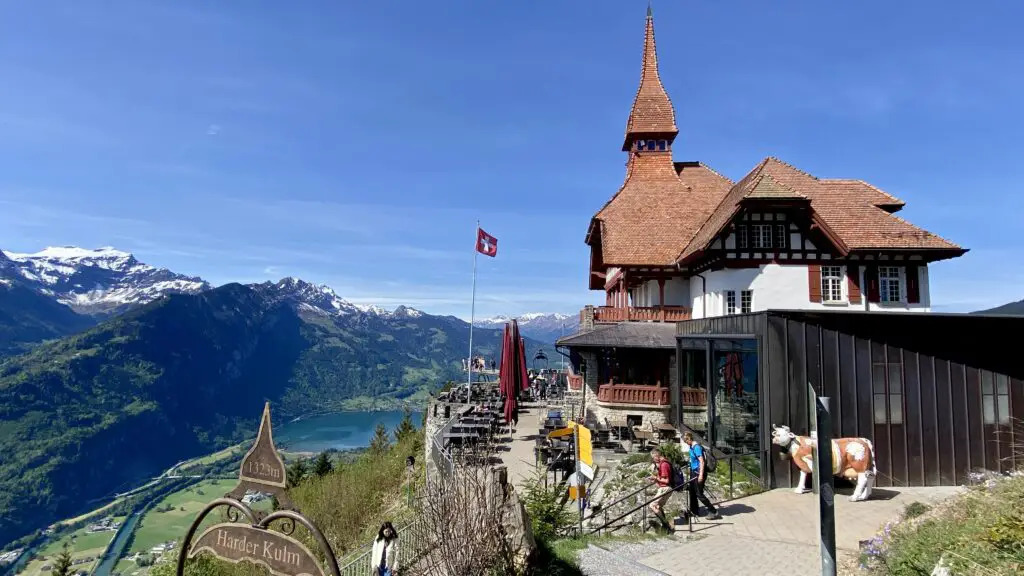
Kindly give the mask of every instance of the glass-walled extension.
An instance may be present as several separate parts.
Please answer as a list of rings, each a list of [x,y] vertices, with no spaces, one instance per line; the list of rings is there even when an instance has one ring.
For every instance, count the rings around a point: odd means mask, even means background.
[[[705,444],[713,447],[719,460],[718,468],[709,481],[709,488],[722,500],[762,491],[762,457],[764,450],[761,445],[760,412],[759,353],[757,339],[731,338],[686,337],[680,339],[677,351],[679,355],[679,386],[676,396],[679,400],[673,415],[682,430],[691,430],[702,438]]]

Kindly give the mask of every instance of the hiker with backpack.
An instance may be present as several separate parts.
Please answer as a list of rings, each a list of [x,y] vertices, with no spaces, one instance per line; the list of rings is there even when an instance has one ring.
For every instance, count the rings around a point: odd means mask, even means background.
[[[708,520],[718,520],[722,518],[705,493],[704,489],[708,473],[713,471],[715,467],[713,455],[696,441],[690,431],[683,434],[683,442],[689,446],[690,475],[689,488],[689,509],[694,515],[699,516],[699,508],[698,499],[708,509]]]
[[[661,454],[660,450],[654,449],[651,453],[653,463],[655,468],[656,474],[651,477],[651,480],[657,483],[657,488],[656,499],[649,504],[649,509],[664,523],[666,527],[671,527],[664,514],[664,507],[671,496],[674,488],[672,484],[673,479],[672,466],[671,462]]]

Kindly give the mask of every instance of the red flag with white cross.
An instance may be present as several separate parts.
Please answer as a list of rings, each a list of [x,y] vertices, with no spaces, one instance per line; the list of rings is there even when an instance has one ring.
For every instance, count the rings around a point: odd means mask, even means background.
[[[491,257],[495,257],[497,253],[497,239],[487,233],[482,229],[478,227],[478,232],[476,246],[476,250],[483,255]]]

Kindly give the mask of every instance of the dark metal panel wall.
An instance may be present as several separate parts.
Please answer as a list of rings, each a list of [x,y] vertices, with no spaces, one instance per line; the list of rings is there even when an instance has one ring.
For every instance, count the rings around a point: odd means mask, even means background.
[[[841,380],[840,363],[840,356],[838,352],[838,336],[835,331],[821,328],[820,333],[821,383],[820,395],[831,398],[832,424],[832,437],[838,437],[842,436],[842,417],[845,411],[842,395],[838,392]]]
[[[1009,452],[1009,446],[1004,447],[1000,446],[1002,431],[998,422],[985,421],[984,407],[981,409],[981,419],[979,423],[980,431],[979,437],[983,447],[984,467],[988,470],[1001,471],[1004,467],[1001,457],[1001,452]],[[979,388],[978,399],[980,405],[984,403],[983,394],[995,392],[995,375],[991,372],[983,370],[978,370]],[[993,396],[991,408],[996,408]],[[993,411],[992,416],[998,415]]]
[[[807,384],[832,399],[834,433],[842,437],[867,437],[875,444],[879,486],[966,484],[971,469],[1003,470],[1024,464],[1024,456],[1011,452],[1011,446],[1024,444],[1024,380],[1009,378],[1010,410],[1017,427],[984,424],[983,380],[990,374],[985,367],[969,367],[923,350],[910,350],[796,318],[792,313],[768,313],[680,322],[680,334],[756,334],[761,336],[761,405],[764,448],[766,452],[766,483],[774,487],[794,486],[798,476],[792,462],[780,460],[770,442],[770,424],[787,424],[800,435],[808,432]],[[876,391],[881,404],[876,418]]]
[[[951,397],[953,412],[953,444],[955,451],[953,458],[956,484],[965,484],[968,480],[967,474],[977,460],[976,456],[972,458],[969,442],[969,419],[967,411],[967,391],[965,370],[962,365],[950,362],[949,367],[950,372],[949,376]]]
[[[857,374],[855,337],[845,334],[837,334],[837,349],[839,369],[838,383],[840,402],[840,413],[833,420],[839,422],[841,426],[839,432],[840,437],[855,437],[859,435],[858,415],[861,410],[859,406],[857,391]]]
[[[924,355],[918,355],[918,368],[921,405],[921,452],[920,456],[922,463],[923,485],[930,486],[936,486],[941,485],[940,474],[940,461],[939,446],[941,441],[938,437],[939,433],[937,391],[938,384],[936,380],[934,358]]]
[[[964,392],[967,399],[969,453],[971,454],[971,468],[991,468],[987,462],[984,441],[984,429],[981,406],[981,388],[979,370],[972,367],[965,367],[965,388]]]
[[[807,354],[803,323],[786,319],[788,373],[789,419],[787,423],[797,434],[809,434],[807,405],[808,401],[806,360]]]
[[[911,411],[919,411],[919,406],[907,406],[905,363],[901,349],[886,345],[885,351],[888,370],[892,364],[898,366],[897,370],[899,382],[897,383],[894,378],[890,378],[887,398],[891,417],[894,413],[900,417],[889,421],[887,433],[889,437],[890,459],[890,467],[889,471],[890,481],[893,486],[904,486],[908,483],[907,460],[907,443],[908,427],[907,414]]]
[[[904,390],[906,411],[904,420],[906,433],[905,442],[905,452],[907,464],[907,477],[906,484],[914,486],[920,486],[925,485],[925,477],[923,461],[923,417],[925,409],[921,394],[919,358],[915,352],[903,351],[903,358]]]
[[[889,428],[884,419],[878,418],[883,414],[887,414],[889,409],[886,397],[878,398],[877,394],[884,391],[884,380],[880,382],[875,374],[876,370],[875,365],[880,364],[884,365],[886,361],[885,348],[883,343],[869,341],[868,378],[869,390],[872,396],[872,433],[871,438],[874,444],[878,474],[876,481],[877,485],[882,487],[891,486],[892,462]]]
[[[952,485],[957,483],[956,466],[957,456],[963,457],[963,452],[967,446],[957,446],[954,431],[955,426],[953,388],[951,382],[951,369],[949,361],[939,358],[934,358],[934,369],[936,398],[937,440],[939,447],[939,477],[942,485]]]
[[[767,320],[767,325],[762,352],[768,359],[767,381],[763,384],[768,402],[765,408],[766,417],[762,422],[763,427],[768,430],[772,424],[788,424],[794,421],[790,418],[789,402],[787,338],[785,319],[771,316]],[[771,487],[793,487],[794,478],[793,465],[787,460],[780,460],[776,455],[775,448],[765,444],[769,450],[768,461],[771,471]]]
[[[1009,379],[1011,425],[1010,444],[1013,447],[1012,452],[1013,457],[1012,464],[1014,468],[1024,466],[1024,381],[1017,379]]]

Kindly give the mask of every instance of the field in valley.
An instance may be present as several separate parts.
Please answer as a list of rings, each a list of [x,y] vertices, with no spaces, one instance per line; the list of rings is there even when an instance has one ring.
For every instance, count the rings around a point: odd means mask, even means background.
[[[51,573],[50,569],[43,570],[44,566],[51,567],[65,542],[69,542],[73,561],[92,557],[91,561],[73,566],[74,570],[91,572],[96,566],[105,548],[114,537],[116,532],[110,531],[91,533],[84,527],[49,543],[38,552],[38,558],[27,564],[20,576],[45,576]],[[115,522],[124,522],[125,517],[114,517]]]

